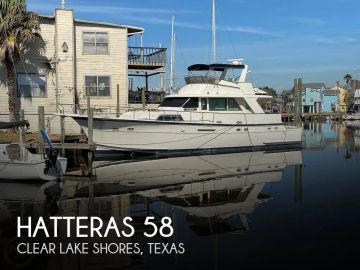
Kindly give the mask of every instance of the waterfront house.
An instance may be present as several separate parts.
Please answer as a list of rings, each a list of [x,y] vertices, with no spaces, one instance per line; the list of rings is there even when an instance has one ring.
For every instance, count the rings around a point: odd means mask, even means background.
[[[328,113],[331,112],[335,112],[339,111],[339,96],[337,90],[325,89],[322,94],[323,95],[322,100],[322,112]]]
[[[322,111],[322,93],[325,89],[325,87],[324,83],[305,83],[303,84],[302,85],[302,113],[318,113]]]
[[[334,91],[337,93],[338,97],[338,111],[341,112],[346,112],[347,110],[347,90],[344,88],[338,85],[336,85],[336,86],[329,89],[329,90]]]
[[[17,110],[23,109],[25,113],[25,119],[29,120],[32,131],[36,131],[38,122],[38,106],[45,106],[46,129],[52,133],[60,133],[60,120],[55,114],[63,111],[68,112],[86,112],[86,97],[91,95],[91,106],[98,112],[106,113],[116,111],[117,101],[122,109],[128,107],[128,79],[132,70],[157,70],[165,67],[166,49],[160,48],[129,47],[129,39],[144,32],[144,28],[132,26],[75,19],[73,13],[73,9],[59,8],[54,11],[54,16],[40,16],[40,24],[41,34],[47,46],[38,55],[39,49],[34,45],[27,60],[19,61],[16,67],[18,82]],[[0,121],[9,121],[7,89],[2,82],[0,89]],[[53,73],[47,72],[40,66],[36,65],[41,57],[48,58],[55,70]],[[79,133],[80,127],[71,119],[66,119],[66,130],[70,133]],[[0,81],[4,82],[5,74],[5,67],[0,66]]]

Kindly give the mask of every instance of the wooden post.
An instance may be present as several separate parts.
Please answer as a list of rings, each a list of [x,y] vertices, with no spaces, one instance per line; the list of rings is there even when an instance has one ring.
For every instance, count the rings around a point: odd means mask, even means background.
[[[93,216],[94,212],[94,185],[93,181],[94,181],[92,176],[91,175],[89,179],[88,190],[88,215],[89,217]]]
[[[61,130],[60,141],[61,145],[63,146],[63,145],[65,142],[65,117],[61,115],[60,118],[60,126]],[[65,149],[64,147],[61,147],[61,155],[64,156],[65,156]]]
[[[120,95],[119,84],[117,84],[117,98],[116,113],[116,117],[119,117],[120,115]]]
[[[93,150],[93,108],[88,107],[88,144],[89,148],[88,153],[88,172],[90,176],[92,175],[92,171],[93,155],[92,148]]]
[[[20,144],[26,143],[25,142],[25,130],[23,126],[20,129]],[[21,109],[20,112],[20,121],[24,121],[25,120],[25,116],[24,109]]]
[[[145,99],[145,92],[144,88],[142,88],[141,93],[142,107],[144,110],[146,106]]]
[[[295,110],[295,123],[298,125],[300,125],[302,120],[302,79],[300,78],[294,80],[294,92]]]
[[[88,147],[89,145],[88,154],[88,167],[89,185],[88,190],[89,194],[88,199],[88,215],[92,217],[94,210],[94,193],[92,165],[93,165],[93,116],[94,110],[90,106],[90,96],[88,96],[87,102],[88,122]]]
[[[88,108],[88,143],[91,147],[93,144],[93,112],[94,112],[93,108]]]
[[[91,106],[91,102],[90,95],[87,95],[87,111],[88,113]]]
[[[142,107],[144,110],[146,106],[145,93],[149,92],[148,91],[148,74],[149,73],[145,72],[145,88],[146,89],[142,88]]]

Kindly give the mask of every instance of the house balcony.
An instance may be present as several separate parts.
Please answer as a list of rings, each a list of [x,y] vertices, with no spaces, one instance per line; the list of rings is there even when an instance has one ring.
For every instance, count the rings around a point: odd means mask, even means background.
[[[166,48],[144,47],[128,47],[128,68],[132,70],[136,70],[153,71],[161,68],[165,68],[166,64]]]

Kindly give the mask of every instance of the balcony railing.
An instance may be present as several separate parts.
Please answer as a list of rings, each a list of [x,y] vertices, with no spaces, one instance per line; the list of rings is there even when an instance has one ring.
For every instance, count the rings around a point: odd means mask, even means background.
[[[166,65],[166,48],[143,47],[128,47],[128,61],[129,69],[147,69],[151,70],[163,67]]]
[[[149,103],[158,104],[162,102],[164,98],[165,94],[165,92],[157,91],[145,91],[145,102]],[[129,103],[142,103],[142,91],[129,91]]]

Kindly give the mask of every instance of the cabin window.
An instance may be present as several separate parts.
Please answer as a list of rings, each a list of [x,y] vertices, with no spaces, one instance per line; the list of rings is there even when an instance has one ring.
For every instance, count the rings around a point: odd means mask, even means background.
[[[184,104],[189,98],[166,98],[160,105],[160,107],[182,107]]]
[[[45,97],[47,96],[46,85],[46,77],[45,75],[33,74],[23,74],[19,73],[21,74],[17,74],[18,90],[18,96],[21,97]]]
[[[190,109],[197,109],[199,105],[199,103],[198,105],[199,101],[198,98],[190,98],[183,107],[183,108]]]
[[[104,32],[84,32],[83,35],[83,53],[86,54],[96,54],[101,55],[108,54],[109,50],[108,45],[108,33]]]
[[[166,121],[183,121],[183,119],[181,115],[160,115],[157,120]]]
[[[225,98],[210,98],[209,101],[209,110],[212,111],[226,111],[227,109],[227,99]]]
[[[224,72],[223,77],[222,79],[227,81],[234,82],[234,83],[238,81],[241,74],[243,70],[241,69],[227,69],[225,73]]]
[[[206,98],[202,98],[201,101],[201,110],[207,110],[207,99]]]
[[[241,110],[241,109],[237,101],[238,100],[236,100],[233,98],[228,98],[228,110],[231,111],[237,111]]]
[[[85,84],[87,96],[104,97],[110,96],[110,77],[108,76],[85,76]]]

